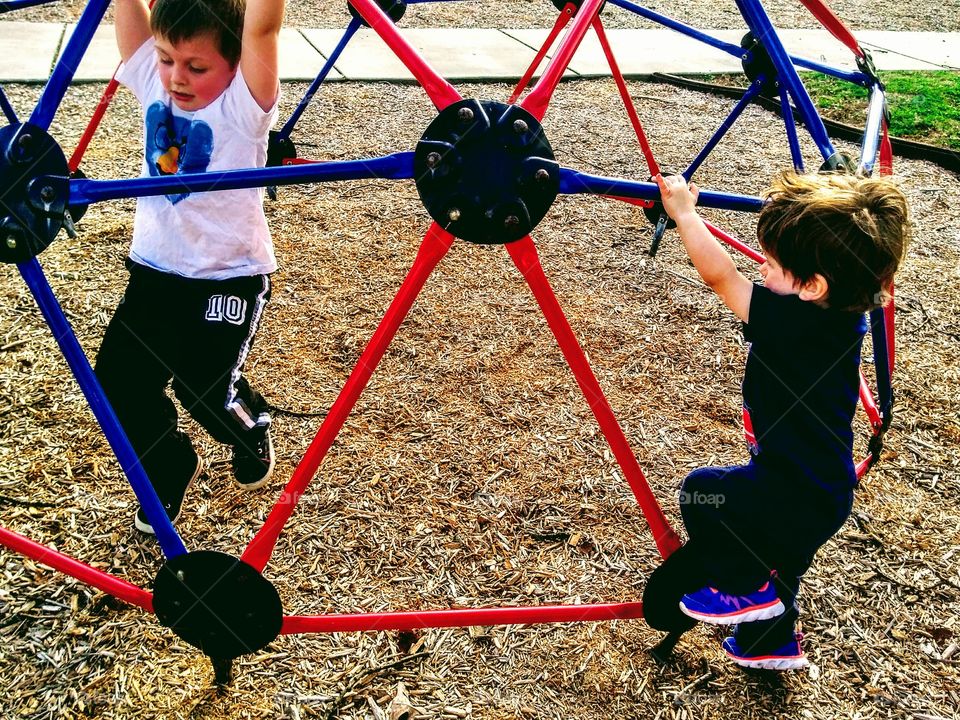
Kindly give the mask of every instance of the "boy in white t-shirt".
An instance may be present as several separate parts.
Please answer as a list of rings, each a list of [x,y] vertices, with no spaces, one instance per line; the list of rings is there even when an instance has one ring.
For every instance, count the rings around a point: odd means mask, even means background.
[[[238,485],[251,490],[267,482],[275,464],[266,403],[241,374],[270,293],[270,275],[277,267],[262,204],[262,188],[200,193],[182,192],[138,199],[128,266],[131,280],[108,327],[97,358],[96,373],[172,522],[178,518],[186,492],[203,467],[188,436],[177,429],[177,412],[165,389],[169,383],[185,409],[217,440],[233,447],[233,472]],[[144,109],[144,177],[265,166],[268,131],[275,121],[278,97],[277,50],[285,0],[157,0],[151,12],[145,0],[116,0],[116,36],[123,63],[118,78],[133,91]],[[134,525],[143,532],[154,533],[141,508]]]

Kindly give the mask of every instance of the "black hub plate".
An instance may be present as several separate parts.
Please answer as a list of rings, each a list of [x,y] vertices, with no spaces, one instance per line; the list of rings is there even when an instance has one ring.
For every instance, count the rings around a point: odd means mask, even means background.
[[[777,79],[777,71],[768,53],[764,47],[750,31],[741,38],[740,46],[749,53],[749,59],[742,60],[742,66],[745,74],[751,82],[755,82],[763,75],[764,81],[759,94],[765,97],[774,97],[778,96]]]
[[[497,102],[469,99],[457,102],[444,109],[427,128],[415,151],[414,170],[418,192],[429,214],[442,227],[460,239],[479,244],[504,244],[523,238],[541,221],[553,203],[559,190],[559,167],[539,122],[522,107]]]
[[[551,0],[552,4],[559,10],[563,11],[567,4],[572,4],[576,7],[576,11],[578,12],[586,0]],[[601,4],[598,14],[602,13],[606,3],[605,2]]]
[[[69,194],[69,171],[67,161],[60,147],[46,131],[28,122],[6,126],[0,130],[0,261],[11,263],[25,262],[37,256],[50,245],[61,228]]]
[[[407,3],[401,0],[375,0],[376,4],[386,13],[395,24],[398,23],[405,13],[407,7]],[[348,9],[352,16],[363,23],[364,27],[369,27],[369,25],[352,4],[348,1]]]
[[[269,134],[266,167],[279,167],[284,165],[285,161],[298,158],[296,146],[289,137],[281,137],[278,131],[270,131]]]
[[[280,598],[272,584],[250,565],[229,555],[213,551],[195,551],[170,558],[157,574],[154,584],[154,610],[160,622],[171,629],[181,638],[212,658],[233,658],[262,649],[279,634],[283,615]]]

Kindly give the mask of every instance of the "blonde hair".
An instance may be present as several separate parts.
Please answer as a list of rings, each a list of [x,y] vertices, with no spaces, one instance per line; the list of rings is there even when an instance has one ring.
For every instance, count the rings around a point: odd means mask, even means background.
[[[848,311],[863,312],[886,304],[889,300],[894,275],[902,260],[909,238],[909,222],[906,198],[890,177],[867,177],[842,173],[804,174],[788,171],[778,176],[766,193],[758,224],[758,238],[763,249],[802,284],[818,273],[825,278],[829,289],[826,301],[830,307]]]

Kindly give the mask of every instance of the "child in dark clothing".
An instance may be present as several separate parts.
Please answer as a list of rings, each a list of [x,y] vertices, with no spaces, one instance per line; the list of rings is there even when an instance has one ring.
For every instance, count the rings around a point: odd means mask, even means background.
[[[907,208],[904,196],[889,179],[839,174],[803,175],[789,172],[775,180],[759,218],[758,236],[767,260],[760,267],[764,285],[756,285],[738,272],[731,258],[713,238],[695,210],[698,191],[681,177],[657,178],[666,212],[673,218],[690,257],[703,279],[744,323],[744,337],[751,343],[743,383],[743,414],[752,460],[743,466],[696,469],[684,481],[679,502],[689,541],[650,576],[643,598],[646,619],[652,627],[678,634],[701,622],[736,625],[735,633],[722,646],[738,665],[775,669],[797,669],[807,665],[795,628],[798,584],[818,549],[838,531],[850,513],[856,481],[851,426],[858,398],[860,349],[867,326],[863,313],[886,303],[907,242]]]

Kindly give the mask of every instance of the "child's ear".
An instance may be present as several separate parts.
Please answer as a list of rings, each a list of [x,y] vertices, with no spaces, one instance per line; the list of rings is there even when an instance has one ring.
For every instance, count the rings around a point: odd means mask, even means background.
[[[816,273],[808,280],[801,285],[799,296],[801,300],[813,302],[820,302],[826,300],[829,289],[827,281],[823,275]]]

